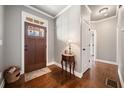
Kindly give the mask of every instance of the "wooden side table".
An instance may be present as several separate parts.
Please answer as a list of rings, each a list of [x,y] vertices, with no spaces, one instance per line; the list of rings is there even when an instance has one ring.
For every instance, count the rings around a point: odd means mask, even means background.
[[[74,54],[62,54],[61,64],[62,66],[62,70],[65,70],[63,68],[63,64],[65,61],[65,69],[67,72],[67,65],[69,65],[70,73],[71,76],[71,70],[73,67],[73,74],[74,76],[75,63],[75,59]]]

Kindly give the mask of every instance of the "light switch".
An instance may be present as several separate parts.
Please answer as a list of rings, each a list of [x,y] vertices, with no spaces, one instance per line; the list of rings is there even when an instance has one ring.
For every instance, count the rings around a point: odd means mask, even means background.
[[[3,44],[2,40],[0,40],[0,46],[4,45]]]

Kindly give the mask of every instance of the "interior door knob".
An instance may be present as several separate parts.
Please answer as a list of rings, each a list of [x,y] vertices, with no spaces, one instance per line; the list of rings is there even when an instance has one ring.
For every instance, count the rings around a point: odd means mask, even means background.
[[[83,48],[83,52],[84,51],[87,49]]]

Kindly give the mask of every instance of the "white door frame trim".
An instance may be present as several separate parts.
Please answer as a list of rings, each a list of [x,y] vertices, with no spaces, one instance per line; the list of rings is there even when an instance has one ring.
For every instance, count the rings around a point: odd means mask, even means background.
[[[84,70],[83,65],[82,54],[83,56],[82,47],[83,49],[82,42],[82,32],[83,34],[82,30],[83,28],[82,24],[84,23],[89,26],[90,29],[91,27],[90,20],[91,19],[87,20],[82,17],[82,8],[81,6],[81,10],[80,21],[80,25],[81,23],[80,27],[81,31],[80,29],[81,33],[80,31],[81,35],[81,53],[80,53],[82,65],[81,72],[83,77],[83,73],[84,74],[86,70]],[[91,17],[91,12],[92,12],[88,6],[89,5],[84,5],[84,6],[88,11]],[[89,64],[89,69],[91,66],[91,64]]]
[[[47,36],[46,40],[47,38],[46,42],[47,40],[46,44],[47,42],[46,55],[46,66],[48,66],[48,25],[48,21],[39,17],[24,11],[22,11],[21,18],[22,16],[21,25],[22,25],[21,28],[21,41],[22,39],[21,44],[21,74],[24,74],[25,69],[24,68],[24,50],[25,40],[24,27],[25,17],[28,13],[28,16],[31,16],[32,18],[32,16],[36,18],[44,20],[46,23],[47,21],[46,25],[47,31]]]
[[[70,8],[72,7],[72,5],[68,5],[68,6],[61,10],[54,18],[54,19],[61,15]]]
[[[124,83],[122,75],[119,68],[118,69],[118,73],[121,85],[122,88],[124,88]]]

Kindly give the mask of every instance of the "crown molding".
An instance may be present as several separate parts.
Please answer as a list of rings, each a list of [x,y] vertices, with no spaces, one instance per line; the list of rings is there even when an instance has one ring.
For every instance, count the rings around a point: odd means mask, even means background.
[[[66,7],[57,14],[54,18],[58,17],[59,16],[69,9],[72,5],[69,5]]]
[[[91,14],[92,10],[88,7],[90,6],[86,5],[85,6]]]
[[[113,16],[103,19],[96,21],[91,21],[91,23],[97,23],[106,21],[113,18],[114,18],[118,17],[116,16],[117,15]]]
[[[51,18],[54,19],[54,17],[40,10],[29,5],[24,5],[24,6],[33,10],[44,15],[46,15],[46,16]]]
[[[52,16],[36,8],[29,5],[24,5],[25,7],[30,8],[30,9],[42,14],[47,16],[53,19],[54,19],[62,14],[69,9],[72,5],[69,5],[59,12],[56,16]]]

